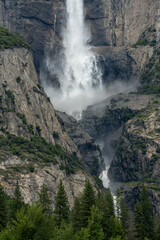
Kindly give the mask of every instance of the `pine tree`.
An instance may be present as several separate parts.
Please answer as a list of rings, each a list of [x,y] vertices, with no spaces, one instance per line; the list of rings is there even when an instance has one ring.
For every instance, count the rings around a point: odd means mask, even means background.
[[[114,211],[115,213],[114,206],[114,202],[112,194],[109,188],[105,195],[105,204],[108,205],[108,215],[110,216],[114,216],[115,215]]]
[[[18,181],[17,181],[14,192],[13,200],[11,200],[10,205],[10,219],[14,219],[17,211],[21,209],[22,206],[24,206],[24,200],[22,196],[21,191],[19,186]]]
[[[129,227],[127,225],[129,217],[129,211],[126,203],[123,197],[122,196],[121,190],[119,189],[117,189],[116,204],[116,210],[118,218],[120,221],[124,231],[127,231],[125,230]]]
[[[133,212],[129,211],[129,213],[127,223],[127,228],[125,229],[126,239],[129,240],[134,240],[136,239],[136,235],[135,222],[134,216]]]
[[[124,231],[127,230],[128,226],[129,212],[127,205],[123,197],[122,196],[120,203],[120,211],[121,209],[120,217],[120,221]]]
[[[95,194],[91,184],[88,180],[85,184],[85,186],[84,190],[82,194],[81,203],[80,213],[81,221],[81,227],[86,227],[88,223],[88,218],[90,217],[91,213],[91,209],[92,207],[95,203]]]
[[[96,205],[101,212],[103,212],[104,208],[104,204],[105,200],[104,201],[105,197],[104,192],[102,191],[98,191],[97,197],[96,200]]]
[[[7,217],[6,214],[7,216],[6,207],[6,196],[4,192],[3,188],[0,184],[0,231],[2,231],[2,230],[5,226],[7,221]]]
[[[91,216],[89,218],[88,223],[88,227],[87,229],[89,238],[87,239],[90,240],[102,240],[104,239],[104,235],[101,224],[102,216],[103,215],[99,212],[98,208],[93,205],[91,211]]]
[[[54,232],[54,228],[55,226],[53,221],[50,220],[52,219],[48,214],[44,213],[43,214],[43,209],[42,205],[38,204],[37,205],[27,206],[28,207],[23,207],[18,211],[17,211],[15,219],[12,222],[12,224],[8,225],[6,229],[4,229],[4,231],[0,233],[0,239],[3,240],[34,240],[47,240],[52,239]]]
[[[62,224],[62,225],[59,229],[58,228],[56,232],[56,236],[54,236],[53,240],[76,240],[74,234],[72,226],[68,224]]]
[[[50,194],[49,194],[47,186],[46,186],[44,183],[41,187],[40,191],[38,195],[39,195],[39,200],[43,207],[43,211],[46,213],[51,214],[52,212],[51,201]]]
[[[14,193],[14,197],[13,198],[14,202],[14,206],[16,210],[20,210],[21,208],[24,204],[24,200],[22,195],[21,192],[18,182],[19,181],[17,181]]]
[[[76,232],[80,230],[81,226],[80,210],[80,199],[76,197],[74,201],[74,205],[72,211],[72,220],[74,232]]]
[[[137,234],[138,239],[140,240],[144,240],[145,238],[145,237],[150,239],[150,240],[154,239],[154,228],[152,208],[149,198],[148,193],[143,185],[140,195],[140,201],[136,203],[134,212],[135,214],[135,219]]]
[[[67,222],[69,217],[69,208],[67,195],[64,188],[62,181],[61,179],[60,182],[58,186],[58,191],[56,196],[55,197],[55,208],[54,212],[56,216],[57,223],[60,227],[60,223],[61,224],[63,220]]]
[[[108,190],[105,195],[104,200],[103,209],[101,210],[103,214],[102,222],[103,230],[103,231],[105,235],[105,239],[110,239],[111,235],[112,237],[114,226],[114,216],[115,218],[114,210],[114,206],[113,197],[110,191],[111,190]]]
[[[118,237],[121,237],[121,239],[124,239],[124,234],[122,226],[118,218],[116,217],[114,217],[114,222],[113,223],[114,229],[113,227],[112,237],[116,237],[114,238]]]

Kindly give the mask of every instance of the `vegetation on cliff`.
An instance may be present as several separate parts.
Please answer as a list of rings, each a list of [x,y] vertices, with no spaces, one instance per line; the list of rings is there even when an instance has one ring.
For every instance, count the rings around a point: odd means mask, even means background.
[[[28,43],[24,40],[22,40],[20,36],[10,33],[9,30],[1,26],[0,27],[0,49],[5,49],[19,47],[17,48],[22,47],[27,48],[29,49],[30,47]]]
[[[46,142],[47,141],[43,138],[38,136],[37,134],[32,136],[28,139],[11,134],[4,129],[2,128],[1,127],[0,131],[2,131],[5,135],[0,134],[0,150],[1,148],[0,160],[3,159],[3,153],[10,155],[14,155],[19,157],[24,160],[26,160],[33,164],[38,163],[40,165],[52,163],[53,164],[58,164],[60,160],[60,169],[66,171],[66,174],[70,174],[75,172],[76,170],[81,169],[82,169],[82,165],[80,161],[81,160],[76,159],[70,154],[63,150],[59,144],[54,145]]]

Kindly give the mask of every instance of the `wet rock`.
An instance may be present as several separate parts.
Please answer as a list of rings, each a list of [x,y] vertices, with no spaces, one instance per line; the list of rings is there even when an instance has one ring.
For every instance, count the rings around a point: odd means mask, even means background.
[[[56,113],[60,119],[62,121],[60,121],[65,130],[77,147],[80,152],[82,159],[84,163],[85,168],[92,174],[97,176],[101,173],[105,166],[104,165],[104,159],[103,159],[101,151],[98,145],[98,144],[95,143],[94,139],[87,134],[83,129],[79,123],[71,116],[67,115],[67,114],[62,112],[56,111]]]

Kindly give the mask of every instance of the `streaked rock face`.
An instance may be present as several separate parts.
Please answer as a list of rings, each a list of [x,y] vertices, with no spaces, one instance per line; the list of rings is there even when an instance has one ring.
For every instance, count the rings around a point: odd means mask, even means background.
[[[160,26],[159,15],[160,4],[158,0],[153,1],[147,0],[132,0],[126,1],[120,0],[100,0],[102,1],[94,0],[84,0],[87,13],[87,20],[91,26],[92,32],[92,36],[93,45],[98,46],[130,46],[137,42],[140,36],[145,30],[154,25],[156,29],[158,30]],[[157,30],[157,38],[159,34]]]
[[[9,169],[15,167],[20,167],[24,166],[24,161],[16,157],[6,156],[6,160],[0,163],[0,171],[7,172],[7,177],[3,174],[0,175],[0,180],[6,192],[11,196],[13,196],[14,190],[17,181],[17,179],[25,202],[30,204],[36,202],[38,199],[38,193],[42,185],[42,184],[46,184],[51,195],[52,204],[54,209],[54,202],[55,204],[54,198],[56,194],[58,185],[61,179],[63,182],[63,184],[67,193],[69,203],[71,208],[74,202],[74,198],[80,194],[83,190],[86,181],[88,178],[94,187],[94,182],[91,177],[89,177],[85,172],[79,171],[74,174],[67,176],[64,172],[59,169],[59,166],[52,165],[41,168],[37,163],[34,166],[35,168],[33,173],[24,171],[18,172],[14,172],[14,175],[9,173]],[[26,166],[30,163],[25,162]]]
[[[2,112],[1,115],[4,125],[3,127],[7,126],[9,132],[16,135],[26,137],[30,134],[19,124],[23,122],[21,121],[17,115],[17,111],[18,112],[25,115],[27,120],[27,125],[33,125],[33,127],[39,126],[41,134],[41,137],[45,137],[46,141],[54,144],[57,143],[70,152],[76,152],[77,150],[75,145],[68,136],[64,130],[64,133],[55,115],[54,109],[47,96],[44,92],[42,88],[38,85],[38,77],[34,66],[31,52],[25,49],[15,49],[2,51],[0,53],[1,64],[0,67],[0,82],[1,86],[0,91],[0,95],[5,96],[5,91],[10,91],[14,96],[14,104],[10,105],[9,108],[13,108],[15,111]],[[3,107],[8,107],[6,101],[2,101]],[[58,139],[54,138],[53,133],[58,132]],[[20,82],[16,82],[18,77],[20,77]]]
[[[110,82],[115,80],[126,81],[133,81],[137,78],[139,78],[139,74],[144,65],[145,62],[148,55],[152,55],[153,47],[142,47],[138,50],[131,47],[141,38],[145,38],[142,34],[150,28],[156,29],[156,40],[160,41],[160,34],[159,30],[160,26],[159,14],[160,10],[160,5],[159,0],[152,1],[148,0],[131,0],[127,1],[117,0],[86,0],[84,1],[86,12],[86,20],[91,28],[92,37],[91,44],[95,48],[94,50],[101,56],[99,60],[102,68],[104,72],[103,76],[104,82]],[[42,66],[45,54],[45,49],[52,48],[49,54],[54,58],[62,49],[62,30],[65,25],[66,19],[65,2],[61,0],[53,0],[47,1],[43,0],[39,1],[31,0],[23,0],[19,1],[13,0],[5,0],[0,2],[0,25],[7,27],[11,32],[18,33],[27,40],[32,47],[36,68],[39,73]],[[49,81],[55,82],[56,86],[58,85],[56,76],[46,72],[48,80]]]

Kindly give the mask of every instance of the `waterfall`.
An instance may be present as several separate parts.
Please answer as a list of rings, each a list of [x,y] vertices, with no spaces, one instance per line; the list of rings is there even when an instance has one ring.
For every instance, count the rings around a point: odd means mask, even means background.
[[[67,26],[64,32],[64,37],[65,59],[64,72],[64,76],[61,80],[61,84],[62,90],[64,95],[70,95],[74,94],[78,95],[84,92],[90,91],[94,87],[101,87],[101,73],[97,67],[96,57],[91,50],[88,44],[90,37],[89,28],[85,25],[84,16],[83,0],[67,0]]]
[[[66,25],[63,29],[62,33],[63,41],[63,54],[61,57],[61,70],[58,74],[58,79],[60,86],[60,90],[55,90],[48,87],[44,85],[45,89],[47,93],[50,97],[56,109],[67,112],[69,114],[79,119],[83,110],[89,105],[93,104],[104,99],[105,97],[105,93],[102,86],[102,74],[100,69],[97,64],[97,55],[93,52],[89,43],[91,38],[90,30],[85,21],[84,5],[83,0],[66,0]]]

